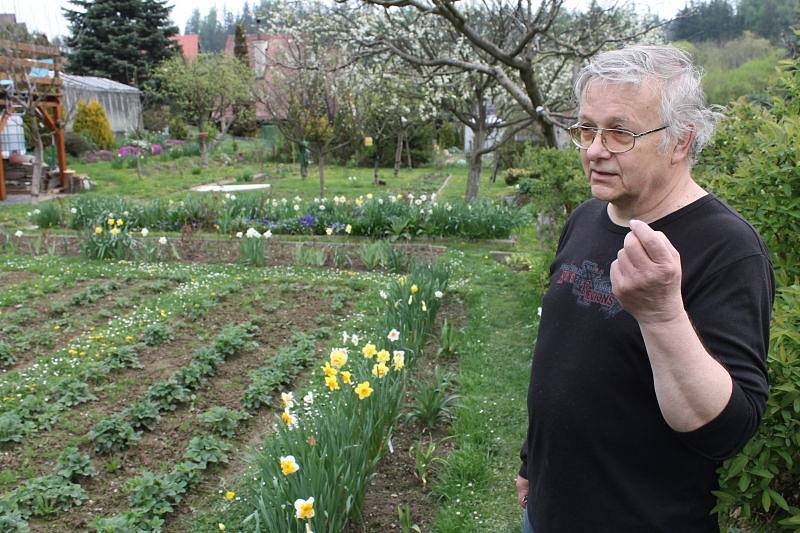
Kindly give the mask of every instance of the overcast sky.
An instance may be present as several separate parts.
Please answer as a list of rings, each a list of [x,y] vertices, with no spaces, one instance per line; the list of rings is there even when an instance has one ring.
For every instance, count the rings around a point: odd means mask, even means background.
[[[18,21],[26,23],[29,29],[44,32],[50,37],[68,34],[67,23],[62,15],[61,8],[71,5],[67,0],[0,0],[0,13],[15,13]],[[183,33],[186,23],[194,8],[198,8],[203,16],[215,5],[220,13],[224,7],[235,14],[239,14],[246,0],[173,0],[168,3],[174,6],[171,13],[172,19]],[[672,16],[689,1],[687,0],[637,0],[633,2],[642,11],[648,9],[664,18],[668,18]],[[583,8],[589,5],[590,0],[566,0],[566,5],[573,8]],[[600,5],[609,5],[615,3],[613,0],[600,0]],[[251,6],[256,2],[249,0]]]

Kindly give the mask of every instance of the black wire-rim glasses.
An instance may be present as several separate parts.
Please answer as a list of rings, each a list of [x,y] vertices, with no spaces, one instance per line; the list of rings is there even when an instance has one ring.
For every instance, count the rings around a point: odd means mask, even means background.
[[[661,131],[669,127],[669,125],[664,125],[658,128],[637,134],[627,130],[614,128],[602,128],[583,125],[579,124],[575,124],[568,129],[573,142],[578,148],[587,150],[591,145],[599,132],[603,146],[610,152],[616,154],[628,152],[633,149],[637,138]]]

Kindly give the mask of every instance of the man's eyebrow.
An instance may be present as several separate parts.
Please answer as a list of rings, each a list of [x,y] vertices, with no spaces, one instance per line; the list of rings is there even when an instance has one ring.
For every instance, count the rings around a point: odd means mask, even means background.
[[[618,116],[614,116],[609,118],[607,122],[610,123],[624,125],[628,123],[630,119],[628,117]],[[579,112],[578,119],[579,122],[587,122],[598,123],[594,120]]]

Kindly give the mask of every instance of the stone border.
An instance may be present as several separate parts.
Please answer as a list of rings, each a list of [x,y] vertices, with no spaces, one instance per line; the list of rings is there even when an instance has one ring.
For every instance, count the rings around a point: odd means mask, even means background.
[[[182,262],[213,263],[233,263],[239,260],[239,239],[210,239],[188,236],[190,237],[168,238],[168,245],[157,245],[158,236],[148,238],[156,247],[161,249],[161,256],[168,260],[175,260],[172,251],[173,246]],[[367,270],[360,258],[360,247],[365,243],[342,243],[312,240],[306,241],[287,241],[273,238],[265,241],[265,260],[267,266],[295,266],[295,251],[299,245],[311,248],[322,249],[326,251],[325,267],[334,268],[334,250],[337,249],[347,256],[347,263],[340,268],[355,270]],[[38,246],[39,254],[52,254],[62,256],[80,256],[82,237],[70,235],[50,235],[38,236],[24,235],[20,237],[6,236],[6,240],[0,244],[5,248],[12,242],[17,254],[35,255]],[[392,247],[400,250],[405,254],[420,260],[433,262],[448,249],[444,246],[425,244],[403,243],[393,243]]]

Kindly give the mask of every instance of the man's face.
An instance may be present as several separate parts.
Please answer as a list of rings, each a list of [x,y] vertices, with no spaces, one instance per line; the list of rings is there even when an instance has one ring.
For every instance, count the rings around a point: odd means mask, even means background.
[[[583,166],[590,183],[592,195],[628,212],[637,213],[648,209],[662,200],[670,191],[674,178],[674,168],[671,164],[671,145],[665,153],[658,149],[665,133],[661,131],[637,138],[633,150],[618,154],[611,153],[604,147],[598,134],[589,148],[580,150]],[[663,123],[660,116],[658,91],[652,82],[638,86],[631,84],[608,84],[595,81],[590,83],[583,95],[578,119],[580,124],[594,127],[625,129],[637,134],[661,127]]]

